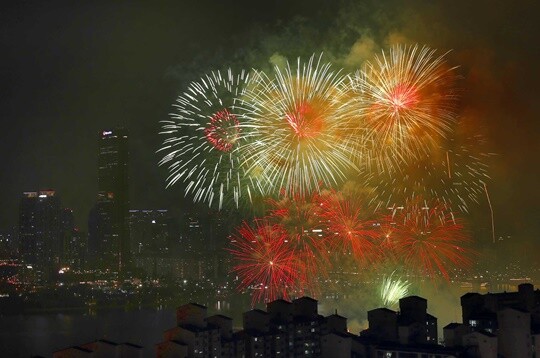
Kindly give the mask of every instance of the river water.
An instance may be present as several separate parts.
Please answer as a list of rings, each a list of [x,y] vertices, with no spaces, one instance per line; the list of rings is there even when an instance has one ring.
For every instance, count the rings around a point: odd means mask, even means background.
[[[135,311],[125,311],[121,309],[114,310],[104,310],[93,313],[42,313],[38,314],[5,316],[0,317],[0,348],[2,357],[31,357],[35,355],[50,357],[54,351],[75,345],[79,345],[103,338],[119,343],[127,342],[144,346],[144,357],[155,357],[154,345],[162,340],[163,330],[174,327],[176,322],[175,311],[171,309],[158,310],[146,309]]]

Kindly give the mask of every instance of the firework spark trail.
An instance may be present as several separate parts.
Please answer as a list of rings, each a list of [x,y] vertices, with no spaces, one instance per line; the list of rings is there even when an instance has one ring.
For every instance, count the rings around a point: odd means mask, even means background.
[[[456,137],[448,138],[437,148],[417,160],[405,162],[400,167],[377,173],[370,171],[365,171],[359,175],[359,179],[363,185],[372,188],[370,203],[378,208],[386,208],[394,206],[401,206],[412,197],[417,196],[437,199],[447,204],[450,209],[467,213],[471,203],[478,203],[480,196],[484,194],[484,182],[489,179],[487,160],[491,157],[491,153],[482,152],[485,141],[482,136],[476,135],[464,138]]]
[[[466,249],[463,245],[468,244],[469,238],[464,229],[462,221],[446,210],[445,205],[438,202],[432,202],[431,204],[423,203],[419,197],[406,204],[405,209],[388,218],[387,222],[393,227],[394,249],[398,257],[402,258],[405,265],[417,273],[434,278],[440,273],[445,279],[449,280],[448,267],[466,268],[472,264],[471,257],[472,251]]]
[[[232,270],[241,278],[239,288],[243,290],[253,289],[252,299],[253,305],[257,302],[266,302],[281,298],[287,299],[290,292],[294,290],[298,281],[298,270],[296,253],[288,241],[288,236],[284,228],[279,225],[272,225],[264,220],[259,220],[254,223],[254,228],[244,222],[232,239],[230,251],[237,263]]]
[[[446,68],[444,57],[446,54],[436,57],[435,51],[426,47],[408,46],[393,46],[389,52],[376,57],[374,62],[367,62],[363,69],[356,72],[351,79],[352,91],[358,94],[358,102],[363,120],[361,125],[365,127],[367,133],[365,140],[372,148],[372,155],[379,170],[393,167],[402,161],[411,160],[426,153],[451,131],[452,125],[456,122],[454,108],[456,97],[453,87],[456,78],[454,68]]]
[[[451,179],[452,177],[451,167],[450,162],[449,153],[450,152],[446,151],[447,164],[448,174],[448,178]]]
[[[383,306],[389,308],[397,304],[401,298],[408,296],[411,283],[398,277],[394,277],[395,271],[388,276],[384,276],[379,289],[379,293],[381,300]]]
[[[193,200],[206,202],[211,206],[215,205],[221,208],[225,200],[234,201],[237,207],[242,197],[249,197],[260,190],[260,185],[255,179],[246,176],[241,166],[244,159],[242,148],[249,140],[249,127],[244,126],[245,120],[243,116],[245,110],[240,104],[240,98],[253,79],[245,70],[236,75],[229,69],[226,74],[216,71],[202,77],[199,81],[191,83],[185,92],[177,98],[174,113],[170,114],[171,120],[162,121],[162,130],[160,134],[165,136],[162,146],[158,151],[165,153],[158,165],[167,165],[170,173],[167,179],[168,187],[179,181],[185,183],[185,194],[193,195]]]
[[[330,64],[321,63],[321,57],[312,56],[306,64],[299,59],[294,69],[288,62],[285,70],[275,66],[273,79],[263,74],[258,75],[258,83],[250,88],[245,97],[255,109],[248,114],[253,130],[253,144],[249,158],[248,171],[261,171],[268,185],[267,192],[276,193],[282,190],[291,195],[308,195],[319,187],[320,183],[330,187],[344,181],[348,170],[355,169],[354,163],[351,159],[357,152],[355,141],[351,139],[354,114],[353,107],[347,105],[345,78],[339,71],[332,71]]]
[[[492,233],[493,243],[495,243],[495,231],[494,216],[493,209],[491,203],[490,197],[487,188],[487,186],[484,182],[484,188],[487,200],[489,205],[491,216],[491,221]]]

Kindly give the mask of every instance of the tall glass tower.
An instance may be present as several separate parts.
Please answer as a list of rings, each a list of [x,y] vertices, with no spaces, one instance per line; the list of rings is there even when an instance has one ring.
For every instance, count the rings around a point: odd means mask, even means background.
[[[90,248],[102,268],[107,268],[115,271],[122,272],[129,266],[130,260],[129,210],[128,145],[128,137],[126,129],[102,130],[99,135],[98,166],[98,192],[96,205],[90,214],[89,222]]]

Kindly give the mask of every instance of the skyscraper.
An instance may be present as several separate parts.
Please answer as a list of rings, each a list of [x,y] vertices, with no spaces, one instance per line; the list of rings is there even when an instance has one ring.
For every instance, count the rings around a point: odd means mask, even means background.
[[[130,218],[131,252],[136,255],[161,256],[168,255],[171,251],[171,220],[167,210],[129,210]]]
[[[59,265],[62,254],[63,227],[62,224],[62,210],[60,202],[54,190],[43,190],[39,191],[24,192],[20,201],[19,220],[20,254],[24,262],[30,265],[35,265],[37,269],[45,274],[44,278],[47,279],[54,269]]]
[[[119,272],[124,271],[129,264],[130,259],[129,226],[128,220],[129,208],[128,153],[128,140],[127,131],[123,129],[103,130],[99,135],[98,164],[98,185],[97,202],[89,217],[89,241],[90,249],[101,266]]]

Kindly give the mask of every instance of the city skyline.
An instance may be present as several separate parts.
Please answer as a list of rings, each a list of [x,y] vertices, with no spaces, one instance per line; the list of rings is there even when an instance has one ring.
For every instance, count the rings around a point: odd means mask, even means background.
[[[212,70],[246,65],[268,67],[274,55],[290,59],[322,51],[352,68],[394,43],[417,43],[449,52],[448,63],[459,67],[460,83],[459,116],[487,139],[487,150],[497,154],[489,160],[489,192],[494,211],[496,236],[511,237],[525,255],[539,247],[534,237],[539,228],[538,190],[534,188],[540,176],[535,161],[538,109],[534,102],[538,73],[536,68],[537,44],[533,39],[537,29],[526,6],[517,7],[501,2],[489,7],[461,3],[452,8],[441,3],[428,6],[411,3],[399,11],[393,2],[378,4],[367,2],[356,7],[345,2],[331,6],[320,1],[308,6],[302,0],[289,5],[279,1],[268,3],[264,11],[255,6],[227,6],[208,1],[181,5],[170,3],[156,9],[142,3],[129,6],[105,4],[78,6],[57,2],[50,6],[28,3],[9,6],[3,14],[4,44],[8,54],[3,58],[4,78],[0,111],[5,125],[2,138],[8,175],[2,176],[2,186],[7,194],[0,218],[0,228],[16,227],[19,195],[28,189],[54,188],[65,204],[74,210],[78,226],[84,228],[97,189],[95,167],[98,150],[93,136],[104,128],[125,127],[131,132],[130,196],[133,208],[165,208],[179,214],[193,205],[180,184],[165,190],[166,170],[159,167],[160,121],[167,119],[174,99],[189,83]],[[472,228],[490,228],[489,206],[484,196],[467,217]],[[61,18],[69,19],[66,31],[56,28]],[[225,16],[229,19],[225,31],[219,24]],[[302,36],[289,39],[291,31],[300,31]],[[428,31],[431,26],[437,26],[438,31]],[[38,150],[38,156],[29,148]]]

